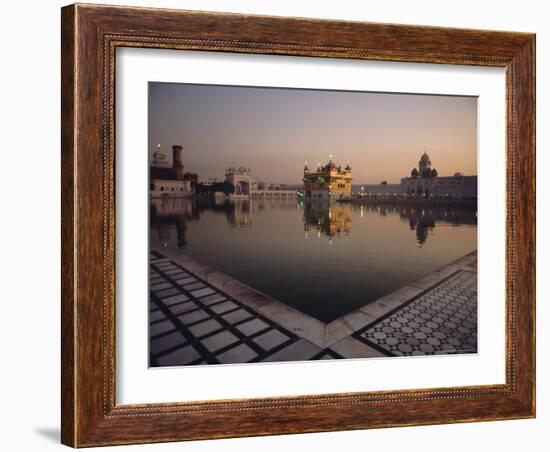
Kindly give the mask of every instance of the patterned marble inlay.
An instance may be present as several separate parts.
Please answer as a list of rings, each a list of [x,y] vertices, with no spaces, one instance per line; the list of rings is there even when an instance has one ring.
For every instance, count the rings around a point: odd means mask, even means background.
[[[354,337],[390,356],[400,356],[469,353],[477,353],[477,273],[460,270],[410,300],[403,305],[355,333]]]
[[[209,284],[206,280],[192,274],[173,261],[153,252],[150,256],[151,269],[149,330],[150,340],[150,362],[152,366],[171,366],[205,364],[258,362],[266,360],[279,361],[300,359],[341,358],[340,355],[328,349],[323,349],[310,344],[307,348],[294,334],[225,293]]]
[[[150,256],[150,279],[149,350],[151,366],[169,366],[307,360],[470,353],[477,353],[477,262],[469,255],[424,279],[418,284],[381,298],[376,306],[369,304],[357,311],[322,327],[320,338],[313,335],[304,336],[304,330],[311,334],[319,322],[314,319],[310,322],[280,308],[258,312],[258,297],[252,297],[252,305],[244,296],[242,291],[228,293],[213,284],[196,268],[165,257],[155,250]],[[281,312],[290,317],[291,323],[282,326]]]

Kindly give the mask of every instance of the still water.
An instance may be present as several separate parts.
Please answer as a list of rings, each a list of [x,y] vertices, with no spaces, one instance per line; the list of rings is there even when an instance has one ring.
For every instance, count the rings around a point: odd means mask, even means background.
[[[159,250],[166,249],[189,256],[313,317],[325,322],[329,322],[434,271],[438,268],[468,253],[477,249],[477,214],[475,209],[444,207],[427,207],[387,204],[370,204],[364,205],[282,200],[256,199],[215,202],[186,199],[154,199],[150,206],[150,246]]]

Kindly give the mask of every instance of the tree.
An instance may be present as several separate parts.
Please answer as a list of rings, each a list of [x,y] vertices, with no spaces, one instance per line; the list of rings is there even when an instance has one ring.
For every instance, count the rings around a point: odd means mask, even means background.
[[[235,193],[235,189],[234,185],[229,182],[225,181],[224,181],[221,187],[221,191],[225,193],[227,195]]]
[[[381,185],[386,185],[389,183],[387,181],[383,181],[382,180]]]

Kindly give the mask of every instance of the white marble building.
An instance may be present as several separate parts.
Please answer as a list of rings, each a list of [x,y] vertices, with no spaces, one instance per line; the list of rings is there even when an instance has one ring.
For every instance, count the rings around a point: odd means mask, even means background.
[[[177,197],[175,198],[191,197],[193,192],[191,180],[185,177],[181,154],[183,147],[180,145],[172,145],[172,164],[169,163],[166,154],[162,152],[160,143],[153,155],[153,159],[150,166],[149,175],[149,194],[150,198]]]
[[[233,185],[235,189],[233,196],[238,197],[250,197],[253,191],[257,190],[257,181],[252,178],[250,168],[240,167],[228,167],[226,171],[225,181]]]
[[[437,170],[431,166],[431,161],[427,153],[424,153],[419,160],[418,168],[413,169],[410,176],[402,178],[399,184],[367,184],[361,187],[355,196],[380,197],[404,197],[445,198],[470,199],[477,198],[477,175],[466,176],[457,171],[453,176],[439,176]]]

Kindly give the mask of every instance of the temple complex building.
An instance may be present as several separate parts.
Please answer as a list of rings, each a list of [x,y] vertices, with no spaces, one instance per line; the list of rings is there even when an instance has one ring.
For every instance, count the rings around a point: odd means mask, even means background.
[[[392,197],[452,198],[459,199],[477,199],[477,175],[464,176],[460,171],[451,176],[440,176],[435,168],[432,168],[430,158],[427,153],[423,153],[418,164],[418,168],[413,168],[409,176],[402,178],[399,184],[389,184],[385,183],[377,184],[368,184],[360,187],[360,191],[355,194],[359,196],[387,198]]]
[[[257,190],[257,184],[256,180],[252,178],[251,172],[250,168],[242,167],[230,167],[226,169],[225,181],[231,184],[234,188],[234,192],[233,196],[238,197],[250,197],[253,191]]]
[[[427,197],[477,198],[477,176],[464,176],[461,172],[457,172],[452,176],[439,176],[437,170],[431,167],[431,162],[428,154],[424,152],[419,161],[418,169],[414,168],[411,172],[410,177],[402,178],[401,183],[404,193],[408,195],[420,196]]]
[[[149,174],[149,190],[151,198],[170,197],[188,197],[193,195],[193,188],[197,181],[197,175],[190,173],[184,173],[184,166],[182,160],[182,153],[183,147],[180,145],[172,145],[172,164],[168,162],[166,155],[162,152],[160,143],[153,155],[153,161],[151,162]]]
[[[262,198],[292,198],[296,197],[296,190],[289,189],[283,184],[272,184],[258,183],[252,176],[251,168],[242,167],[230,167],[226,169],[225,182],[234,187],[234,192],[229,196],[232,198],[247,198],[251,197]]]
[[[351,189],[352,173],[349,161],[344,169],[336,165],[331,158],[325,166],[319,164],[315,171],[311,171],[306,163],[304,170],[304,195],[306,198],[331,200],[332,199],[343,199],[351,197]]]

